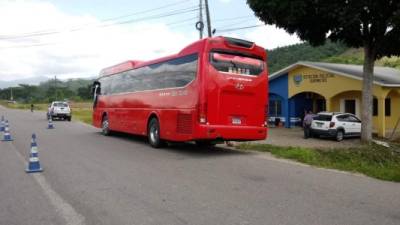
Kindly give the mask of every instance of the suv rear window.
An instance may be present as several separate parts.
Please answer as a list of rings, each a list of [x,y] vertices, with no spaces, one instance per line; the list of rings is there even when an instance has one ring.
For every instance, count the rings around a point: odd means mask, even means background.
[[[259,59],[247,56],[243,56],[238,54],[229,53],[211,52],[210,59],[212,66],[217,70],[221,72],[232,73],[243,75],[258,76],[264,69],[264,62]]]
[[[67,107],[69,106],[65,103],[54,103],[53,106],[56,107]]]
[[[322,115],[321,114],[317,115],[317,116],[313,118],[313,120],[326,121],[331,121],[332,117],[331,115]]]

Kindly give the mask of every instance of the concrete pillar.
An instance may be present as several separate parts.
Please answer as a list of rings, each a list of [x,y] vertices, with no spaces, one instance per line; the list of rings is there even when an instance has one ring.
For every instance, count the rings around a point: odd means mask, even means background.
[[[329,98],[325,98],[326,107],[326,111],[331,112],[332,110],[331,103],[331,99]]]
[[[284,99],[284,103],[282,103],[286,106],[284,106],[286,109],[285,121],[286,120],[285,126],[286,128],[290,128],[291,126],[290,120],[291,116],[290,113],[291,115],[290,110],[290,100],[286,98]]]
[[[385,119],[385,98],[380,97],[379,99],[378,97],[378,122],[377,126],[378,130],[378,136],[381,137],[385,137],[386,133],[386,129],[385,124],[386,123]]]

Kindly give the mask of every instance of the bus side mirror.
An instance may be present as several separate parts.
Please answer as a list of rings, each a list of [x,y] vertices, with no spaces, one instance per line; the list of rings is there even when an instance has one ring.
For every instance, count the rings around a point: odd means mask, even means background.
[[[100,95],[101,91],[100,84],[98,81],[95,81],[92,86],[91,90],[91,94],[95,96]]]
[[[100,95],[101,93],[101,89],[100,85],[97,85],[95,89],[95,93],[96,95]]]
[[[102,94],[101,93],[101,89],[100,84],[98,81],[95,81],[92,86],[91,91],[91,92],[93,96],[93,107],[94,109],[97,105],[98,95]]]

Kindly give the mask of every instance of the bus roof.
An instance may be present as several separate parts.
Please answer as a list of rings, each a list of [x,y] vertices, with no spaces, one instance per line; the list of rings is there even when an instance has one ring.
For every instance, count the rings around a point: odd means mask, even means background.
[[[234,38],[219,36],[216,37],[206,38],[197,41],[189,45],[184,48],[177,54],[171,55],[153,60],[145,61],[131,60],[127,61],[105,68],[100,71],[99,77],[107,76],[110,75],[129,70],[149,65],[154,64],[178,57],[182,55],[190,54],[198,51],[199,47],[203,45],[208,41],[216,43],[222,43],[226,46],[237,48],[248,49],[256,49],[260,52],[262,51],[265,55],[265,51],[262,47],[258,46],[252,42]]]
[[[141,63],[140,61],[132,60],[128,61],[127,61],[102,69],[100,73],[100,76],[104,76],[113,74],[129,70],[135,68],[136,65]]]

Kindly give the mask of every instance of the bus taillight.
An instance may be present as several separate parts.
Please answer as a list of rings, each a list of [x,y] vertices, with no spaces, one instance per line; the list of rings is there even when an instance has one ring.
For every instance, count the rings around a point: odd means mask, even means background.
[[[268,110],[269,112],[268,104],[265,105],[264,120],[264,126],[267,127],[268,125]]]
[[[207,104],[205,103],[200,105],[199,114],[199,123],[206,124],[207,122],[207,114],[206,116],[207,110]]]

